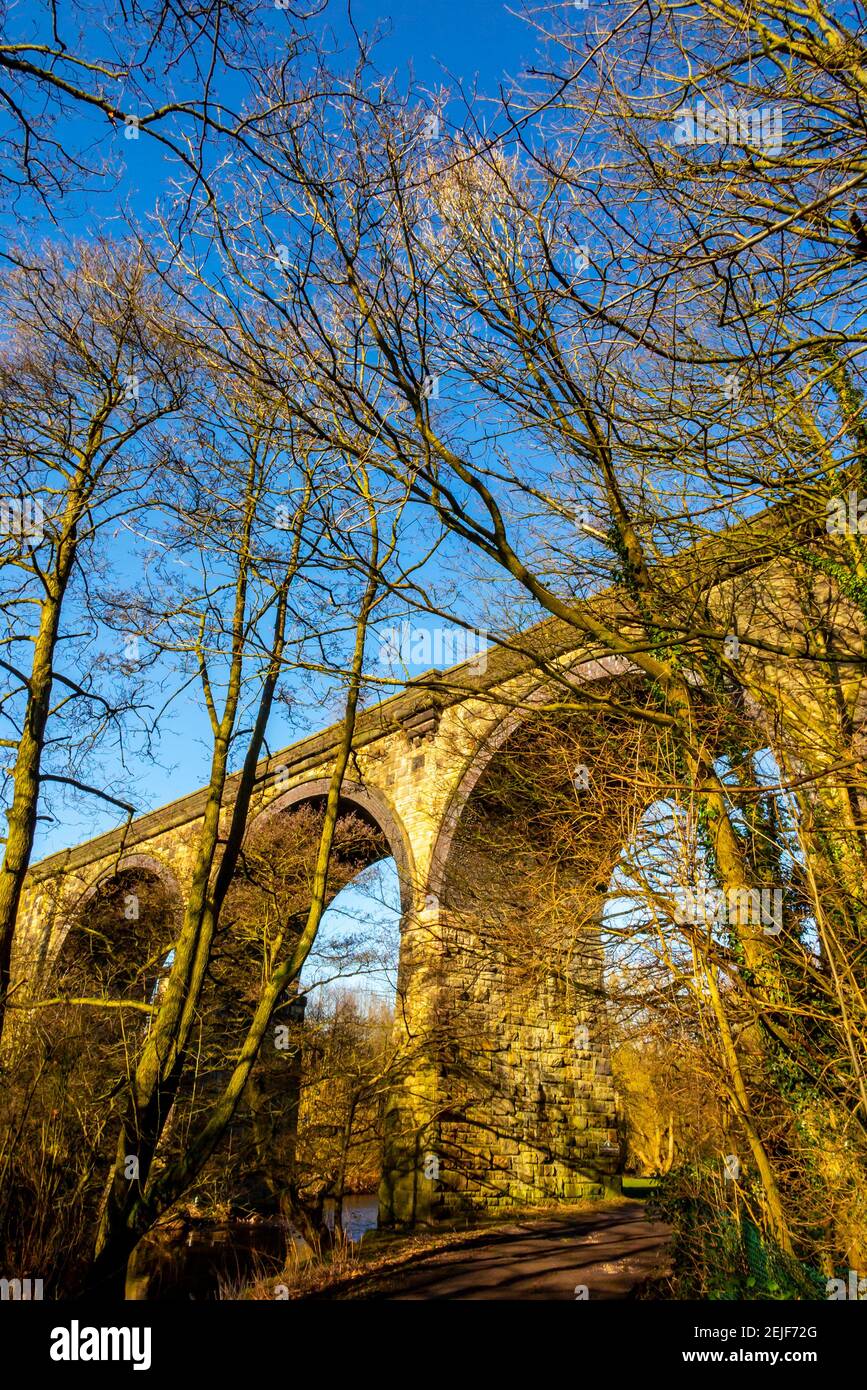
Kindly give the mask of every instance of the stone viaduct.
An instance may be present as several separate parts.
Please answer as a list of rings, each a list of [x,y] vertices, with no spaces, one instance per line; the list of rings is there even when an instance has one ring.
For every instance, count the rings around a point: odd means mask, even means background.
[[[546,751],[524,742],[530,709],[543,710],[558,672],[589,691],[629,679],[629,662],[575,649],[575,632],[550,621],[517,638],[514,648],[498,648],[444,672],[432,671],[359,715],[342,806],[377,827],[397,866],[403,902],[396,1024],[405,1058],[387,1105],[380,1217],[384,1223],[433,1220],[458,1208],[576,1198],[618,1187],[621,1164],[617,1109],[606,1040],[598,925],[610,876],[638,807],[624,746],[623,785],[603,788],[572,778],[575,764],[593,765],[593,739],[613,737],[611,727],[588,711],[562,780],[582,829],[566,870],[555,843],[533,824],[533,807],[513,780],[509,796],[500,796],[497,784],[527,761],[544,762]],[[161,879],[181,900],[190,874],[191,844],[204,796],[195,792],[98,838],[45,860],[31,869],[13,965],[13,980],[45,980],[62,945],[74,903],[114,876],[131,870]],[[337,725],[294,744],[261,763],[252,815],[288,813],[305,803],[322,803],[341,730]]]

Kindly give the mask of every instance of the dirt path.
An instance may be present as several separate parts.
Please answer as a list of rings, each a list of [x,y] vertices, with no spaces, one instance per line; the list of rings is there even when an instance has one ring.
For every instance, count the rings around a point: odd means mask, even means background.
[[[369,1299],[395,1299],[576,1300],[576,1286],[586,1286],[589,1299],[623,1299],[645,1278],[665,1271],[668,1227],[647,1220],[642,1202],[625,1205],[605,1204],[567,1216],[533,1218],[480,1233],[437,1253],[412,1257],[398,1272],[355,1283],[348,1297]]]

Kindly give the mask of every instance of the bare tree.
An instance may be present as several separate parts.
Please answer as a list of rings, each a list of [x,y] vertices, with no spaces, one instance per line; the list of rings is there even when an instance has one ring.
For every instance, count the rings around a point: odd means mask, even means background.
[[[32,851],[43,783],[60,782],[97,795],[131,813],[133,808],[105,791],[82,783],[76,769],[73,740],[67,742],[65,762],[43,761],[58,718],[69,728],[78,713],[80,749],[86,754],[88,737],[116,730],[130,697],[101,691],[83,660],[80,671],[57,662],[59,645],[82,617],[92,631],[88,580],[110,527],[141,505],[159,476],[164,450],[164,425],[185,398],[186,366],[159,294],[134,247],[122,252],[106,243],[82,249],[72,266],[56,251],[32,269],[12,272],[1,288],[8,327],[0,376],[3,415],[0,445],[6,482],[3,506],[3,668],[10,679],[3,702],[4,746],[14,752],[8,771],[12,792],[0,879],[0,1010],[5,1009],[13,934],[24,880]]]
[[[612,46],[602,43],[600,60],[558,73],[531,137],[512,119],[500,140],[478,129],[470,111],[463,130],[432,136],[427,112],[378,83],[374,102],[362,63],[347,83],[340,133],[332,131],[330,107],[310,96],[302,129],[263,123],[259,133],[269,156],[250,175],[244,218],[224,206],[215,221],[239,316],[259,314],[263,287],[246,269],[279,233],[287,284],[269,292],[256,361],[324,442],[379,467],[479,557],[480,575],[498,569],[530,613],[544,612],[570,631],[585,658],[611,657],[642,677],[638,701],[622,681],[598,699],[562,668],[553,672],[564,707],[630,715],[672,741],[673,791],[695,805],[716,880],[728,903],[754,1013],[747,1033],[732,1032],[713,966],[705,984],[744,1131],[763,1184],[768,1227],[784,1252],[794,1248],[779,1179],[748,1091],[749,1056],[799,1053],[779,950],[750,904],[766,870],[764,828],[743,836],[737,782],[756,793],[744,723],[758,723],[798,804],[798,852],[808,864],[808,892],[834,985],[834,1055],[841,1037],[854,1084],[860,1125],[867,1121],[854,948],[863,911],[863,771],[858,726],[865,629],[856,578],[861,542],[824,524],[859,458],[860,403],[838,331],[803,333],[803,282],[748,233],[723,257],[704,241],[690,260],[697,216],[676,180],[692,180],[699,201],[720,187],[720,227],[744,198],[726,163],[694,176],[678,151],[664,179],[638,116],[627,120],[616,159],[575,161],[578,142],[615,141],[626,101],[608,69]],[[777,173],[779,152],[766,146],[750,163],[750,127],[743,174],[752,189]],[[737,374],[751,343],[748,390]],[[777,297],[767,300],[762,276],[773,280]],[[801,960],[805,984],[816,967]]]

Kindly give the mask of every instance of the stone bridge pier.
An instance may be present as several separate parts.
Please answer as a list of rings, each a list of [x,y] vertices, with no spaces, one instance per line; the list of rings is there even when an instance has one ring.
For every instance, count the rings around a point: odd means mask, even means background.
[[[398,997],[398,1038],[406,1054],[388,1103],[381,1203],[382,1223],[435,1221],[463,1210],[574,1199],[619,1188],[620,1153],[617,1106],[611,1073],[603,985],[603,951],[600,925],[605,898],[635,799],[634,783],[624,772],[622,785],[600,793],[576,755],[591,757],[592,734],[505,719],[453,784],[435,839],[428,844],[422,887],[403,927]],[[573,758],[563,762],[563,741],[574,743]]]

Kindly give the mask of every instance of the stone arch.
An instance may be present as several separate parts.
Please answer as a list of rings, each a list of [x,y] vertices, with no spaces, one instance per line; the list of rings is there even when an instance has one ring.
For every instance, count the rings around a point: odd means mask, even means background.
[[[340,809],[342,813],[353,812],[377,829],[386,841],[397,868],[400,891],[402,914],[408,913],[412,906],[415,880],[414,858],[409,838],[401,821],[385,796],[377,789],[365,786],[361,783],[344,781],[340,795]],[[305,804],[325,803],[330,787],[330,778],[319,778],[291,788],[280,794],[252,819],[249,825],[251,829],[274,816]]]
[[[254,1142],[250,1170],[236,1189],[234,1178],[220,1177],[232,1199],[270,1210],[286,1180],[286,1168],[291,1166],[300,1127],[312,1124],[309,1112],[299,1108],[302,1085],[308,1084],[308,1068],[315,1081],[315,1063],[296,1044],[310,1026],[310,1012],[303,1009],[316,995],[318,979],[302,972],[271,1017],[276,1029],[289,1029],[287,1050],[274,1053],[273,1044],[263,1047],[250,1085],[255,1089],[255,1112],[259,1126],[265,1116],[272,1137],[267,1155],[260,1152]],[[360,848],[356,859],[336,864],[326,896],[327,909],[340,901],[340,894],[355,885],[365,869],[390,856],[397,869],[402,921],[409,916],[413,898],[413,856],[404,824],[379,790],[349,779],[343,784],[339,801],[339,818],[353,816],[364,823],[361,835],[354,826],[345,838]],[[279,876],[281,863],[297,864],[294,853],[315,854],[322,810],[331,786],[330,777],[315,777],[281,791],[249,818],[247,832],[258,849],[252,859]],[[270,854],[272,846],[281,846],[280,820],[310,809],[319,814],[312,824],[304,819],[298,828],[297,841],[289,830],[290,855],[284,860]],[[244,1101],[232,1123],[236,1142],[242,1145],[253,1143],[253,1110]],[[212,975],[220,980],[219,960]],[[239,878],[246,870],[239,863]]]
[[[98,910],[100,896],[114,885],[121,885],[126,878],[133,896],[136,882],[154,884],[161,890],[159,909],[173,938],[176,934],[182,918],[184,897],[180,884],[173,870],[158,857],[147,853],[130,853],[121,856],[107,865],[103,864],[90,884],[86,885],[69,903],[64,911],[62,926],[56,935],[52,950],[45,967],[47,974],[58,970],[74,945],[69,934],[86,922],[88,911]],[[141,939],[143,932],[137,925],[140,917],[131,915],[118,925],[116,938],[119,945],[130,939]],[[166,947],[171,946],[169,936],[164,933]]]
[[[542,705],[557,689],[550,681],[538,685],[526,699],[524,708],[507,713],[483,739],[469,758],[450,797],[432,852],[425,899],[435,906],[441,897],[451,853],[463,813],[473,793],[497,756],[521,728],[532,718],[533,708]],[[578,662],[572,674],[584,675],[586,682],[601,681],[638,669],[622,657],[610,657],[597,660]]]
[[[74,905],[79,908],[87,903],[98,891],[100,887],[113,878],[128,871],[138,870],[159,880],[179,905],[182,901],[183,896],[180,884],[173,870],[156,856],[145,853],[128,853],[100,871],[92,883],[85,888]]]
[[[475,788],[498,752],[528,717],[522,713],[513,713],[504,717],[477,748],[470,758],[451,795],[432,852],[425,901],[433,909],[438,905],[441,898],[451,852],[463,812]]]

